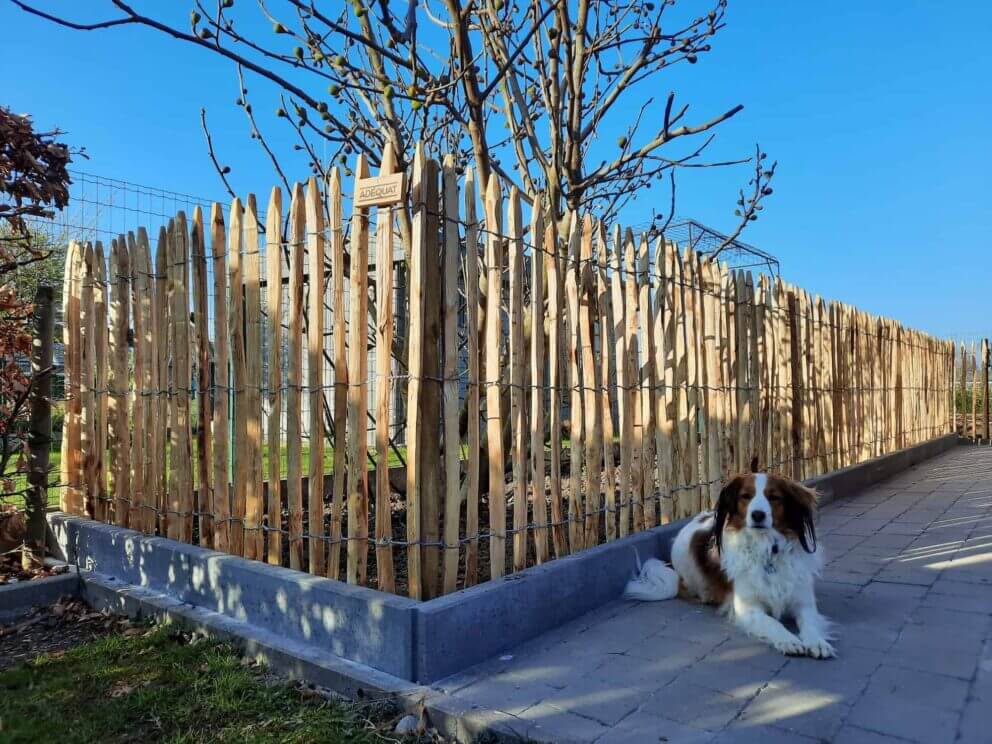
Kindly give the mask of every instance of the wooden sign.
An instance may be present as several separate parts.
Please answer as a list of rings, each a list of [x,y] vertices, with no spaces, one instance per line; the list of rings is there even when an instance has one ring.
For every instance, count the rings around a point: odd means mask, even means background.
[[[354,207],[360,207],[385,206],[399,203],[403,198],[405,190],[405,180],[404,173],[396,173],[387,175],[358,179],[356,192],[354,200]]]

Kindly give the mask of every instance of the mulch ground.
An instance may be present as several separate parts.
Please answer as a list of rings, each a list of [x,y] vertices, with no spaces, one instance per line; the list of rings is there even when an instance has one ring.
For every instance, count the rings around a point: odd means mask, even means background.
[[[79,599],[65,599],[52,606],[37,608],[28,615],[12,624],[0,627],[0,671],[29,661],[42,654],[60,655],[75,647],[114,633],[132,634],[144,631],[133,627],[128,619],[94,611]]]

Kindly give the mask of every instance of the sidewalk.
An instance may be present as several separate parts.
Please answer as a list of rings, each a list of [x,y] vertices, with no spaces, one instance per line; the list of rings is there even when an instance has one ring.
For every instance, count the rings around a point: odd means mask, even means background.
[[[493,660],[435,685],[466,705],[532,739],[559,742],[719,742],[775,744],[782,742],[891,743],[992,742],[992,449],[961,446],[854,497],[827,506],[819,518],[819,532],[828,563],[818,589],[821,611],[837,624],[839,659],[827,661],[784,657],[743,636],[709,609],[679,601],[652,603],[615,602]]]

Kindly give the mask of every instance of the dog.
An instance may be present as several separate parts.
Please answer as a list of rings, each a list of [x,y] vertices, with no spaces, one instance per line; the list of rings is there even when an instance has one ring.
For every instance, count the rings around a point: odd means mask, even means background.
[[[787,655],[806,655],[820,659],[836,657],[829,623],[818,611],[813,584],[822,567],[822,551],[818,548],[814,523],[817,499],[816,492],[794,481],[775,475],[756,472],[735,476],[721,491],[716,510],[703,512],[680,530],[672,546],[672,564],[679,577],[680,596],[686,595],[716,606],[740,629]],[[795,619],[799,634],[793,633],[781,623],[785,615]]]

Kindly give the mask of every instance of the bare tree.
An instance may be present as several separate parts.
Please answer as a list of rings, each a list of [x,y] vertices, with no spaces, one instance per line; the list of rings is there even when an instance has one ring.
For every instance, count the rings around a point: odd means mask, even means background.
[[[434,156],[448,150],[476,163],[483,184],[492,169],[531,198],[540,194],[559,224],[569,211],[589,210],[609,221],[636,195],[660,180],[675,188],[674,174],[681,168],[726,165],[750,160],[710,161],[704,156],[718,126],[742,110],[740,103],[693,121],[674,92],[657,95],[667,69],[681,63],[695,64],[724,26],[726,0],[713,0],[699,13],[683,10],[701,3],[656,0],[350,0],[328,11],[328,4],[297,0],[194,0],[187,28],[162,18],[169,14],[155,5],[155,14],[141,12],[123,0],[109,0],[117,14],[106,20],[75,20],[46,11],[23,0],[11,0],[21,9],[74,29],[93,30],[124,26],[146,26],[224,57],[237,66],[238,103],[250,121],[251,135],[263,148],[281,180],[286,181],[279,152],[271,146],[256,117],[245,78],[248,74],[277,85],[281,99],[274,116],[292,129],[315,174],[327,168],[319,153],[330,147],[331,161],[346,164],[350,155],[363,152],[375,167],[386,141],[401,158],[412,151],[411,143],[422,139]],[[756,188],[759,206],[775,168],[759,167]],[[732,239],[758,214],[743,204]],[[230,170],[208,141],[210,153],[225,184]],[[615,144],[603,142],[605,130],[623,132]],[[408,240],[409,216],[401,214],[400,233]]]

